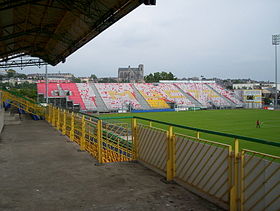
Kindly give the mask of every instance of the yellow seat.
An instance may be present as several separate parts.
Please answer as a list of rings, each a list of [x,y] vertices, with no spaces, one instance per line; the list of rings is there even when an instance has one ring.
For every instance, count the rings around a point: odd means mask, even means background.
[[[147,101],[152,108],[169,108],[168,104],[163,100],[161,99],[147,99]]]

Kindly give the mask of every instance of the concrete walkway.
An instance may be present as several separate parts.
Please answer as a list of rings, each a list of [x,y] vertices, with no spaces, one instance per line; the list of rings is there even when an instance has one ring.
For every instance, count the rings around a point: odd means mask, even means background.
[[[23,120],[20,125],[13,125],[5,126],[1,135],[0,146],[0,210],[40,210],[68,210],[157,210],[218,210],[215,206],[192,194],[176,184],[166,184],[161,181],[162,177],[137,163],[124,163],[106,164],[102,166],[96,166],[97,161],[86,152],[78,152],[78,146],[66,138],[44,121]]]

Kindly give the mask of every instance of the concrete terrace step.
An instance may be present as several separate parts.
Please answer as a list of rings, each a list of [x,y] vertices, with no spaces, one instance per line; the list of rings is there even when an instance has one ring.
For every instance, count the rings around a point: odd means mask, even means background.
[[[4,125],[12,125],[21,124],[21,120],[20,119],[19,114],[11,113],[10,111],[6,111],[4,114]]]
[[[236,107],[236,104],[234,103],[230,100],[224,96],[222,95],[212,87],[210,85],[206,84],[206,86],[207,86],[212,90],[219,96],[224,99],[224,100],[230,104],[230,106],[235,107]]]
[[[152,109],[152,108],[141,94],[135,86],[134,84],[131,84],[131,86],[135,94],[135,96],[138,102],[139,102],[143,109]]]
[[[203,105],[198,101],[194,98],[186,93],[178,86],[174,84],[179,91],[189,100],[197,107],[203,107]]]
[[[162,177],[156,173],[144,167],[137,163],[118,163],[99,165],[94,165],[98,162],[86,152],[79,152],[77,143],[71,142],[66,142],[69,140],[55,129],[50,126],[46,121],[40,121],[24,120],[21,125],[6,126],[1,136],[0,145],[0,210],[38,210],[42,211],[57,210],[146,210],[198,210],[202,211],[211,210],[219,210],[218,208],[186,190],[178,185],[174,184],[166,184],[161,181]]]
[[[109,110],[103,100],[99,92],[94,83],[91,83],[90,86],[93,90],[95,94],[96,98],[95,97],[96,101],[97,111],[100,112],[109,112]]]

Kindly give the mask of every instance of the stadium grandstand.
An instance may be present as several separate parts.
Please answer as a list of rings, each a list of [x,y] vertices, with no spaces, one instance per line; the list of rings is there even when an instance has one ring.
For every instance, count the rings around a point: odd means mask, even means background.
[[[231,92],[225,89],[219,85],[215,83],[208,83],[207,85],[211,87],[211,88],[219,93],[219,94],[237,105],[242,106],[242,103],[235,94],[234,92]]]
[[[160,109],[163,111],[171,109],[176,109],[187,110],[195,107],[203,109],[220,108],[238,108],[243,106],[242,102],[230,91],[213,82],[207,82],[203,83],[199,82],[169,83],[49,83],[48,88],[48,97],[51,102],[58,106],[65,108],[74,108],[82,111],[93,112],[110,112],[144,110],[151,110]],[[38,83],[37,88],[40,99],[46,98],[46,87],[45,83]]]
[[[135,94],[131,86],[131,84],[121,83],[116,84],[104,83],[99,83],[95,84],[92,84],[92,86],[95,86],[97,90],[97,95],[100,94],[102,100],[105,104],[108,110],[115,110],[122,109],[124,105],[129,105],[130,103],[132,107],[136,109],[140,109],[142,108],[135,96]]]
[[[56,65],[60,62],[64,63],[69,56],[120,19],[142,4],[155,5],[157,0],[79,0],[75,1],[57,0],[48,1],[44,0],[0,0],[0,67],[4,68],[46,65],[46,78],[43,82],[41,75],[37,84],[39,103],[20,92],[4,88],[0,92],[0,130],[1,134],[0,147],[0,210],[169,210],[228,210],[232,211],[267,210],[280,211],[279,194],[280,163],[279,150],[279,111],[237,109],[194,112],[171,112],[135,114],[106,114],[96,115],[89,112],[136,112],[202,109],[238,108],[255,103],[261,106],[261,90],[243,90],[243,102],[235,94],[212,81],[178,81],[154,83],[135,83],[143,81],[134,79],[129,83],[69,83],[56,75],[48,80],[47,71],[48,65]],[[122,70],[126,82],[129,75],[124,74],[135,70]],[[24,59],[24,55],[39,58],[37,59]]]

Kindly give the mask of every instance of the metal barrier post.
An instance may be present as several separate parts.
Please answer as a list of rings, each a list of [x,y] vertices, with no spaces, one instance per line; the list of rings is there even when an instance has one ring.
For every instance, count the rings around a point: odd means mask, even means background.
[[[230,194],[230,211],[237,211],[238,197],[238,185],[239,167],[239,141],[240,140],[236,139],[234,141],[234,155],[233,153],[234,163],[233,186],[231,187]]]
[[[86,142],[85,138],[86,130],[86,124],[85,117],[83,114],[82,119],[82,129],[81,134],[82,132],[81,137],[80,146],[80,150],[85,150],[85,140]]]
[[[167,181],[172,181],[175,175],[175,136],[173,132],[173,126],[169,126],[169,129],[167,133],[167,167],[166,177]]]
[[[57,110],[57,122],[56,126],[57,130],[60,130],[60,114],[61,112],[59,107]]]
[[[74,124],[75,120],[74,112],[72,112],[71,117],[71,125],[70,136],[70,140],[74,141],[74,133],[75,127],[74,129],[75,123]]]
[[[132,125],[131,123],[132,127],[132,145],[134,147],[132,147],[134,155],[133,153],[133,159],[137,160],[138,156],[138,147],[137,132],[137,120],[136,118],[132,118]]]
[[[98,146],[98,162],[101,164],[103,162],[102,159],[102,120],[98,120],[97,129],[97,140],[98,144],[97,142]]]
[[[52,126],[55,126],[55,107],[53,107],[52,112]]]
[[[53,108],[52,104],[50,107],[49,123],[52,124]]]
[[[229,196],[230,210],[232,206],[231,203],[232,205],[232,199],[234,199],[234,194],[235,194],[233,190],[234,182],[233,174],[234,170],[233,161],[232,163],[233,153],[234,153],[232,149],[232,147],[233,146],[229,145],[228,158],[228,178],[229,192]]]
[[[51,105],[50,104],[49,110],[50,114],[49,115],[49,122],[51,125],[52,121],[52,114],[53,110]]]
[[[51,105],[49,105],[48,108],[48,114],[47,118],[46,118],[49,123],[51,122]]]
[[[66,133],[66,110],[64,110],[63,113],[63,120],[62,133],[64,136]]]
[[[199,139],[200,137],[200,132],[197,131],[196,134],[196,138]]]
[[[28,102],[25,103],[26,107],[26,109],[29,113],[30,110],[30,107]],[[15,100],[17,100],[16,98]]]
[[[240,165],[241,169],[240,182],[240,211],[243,211],[244,209],[244,205],[243,207],[244,203],[244,167],[245,163],[244,162],[245,152],[243,151],[241,151],[241,161]]]

